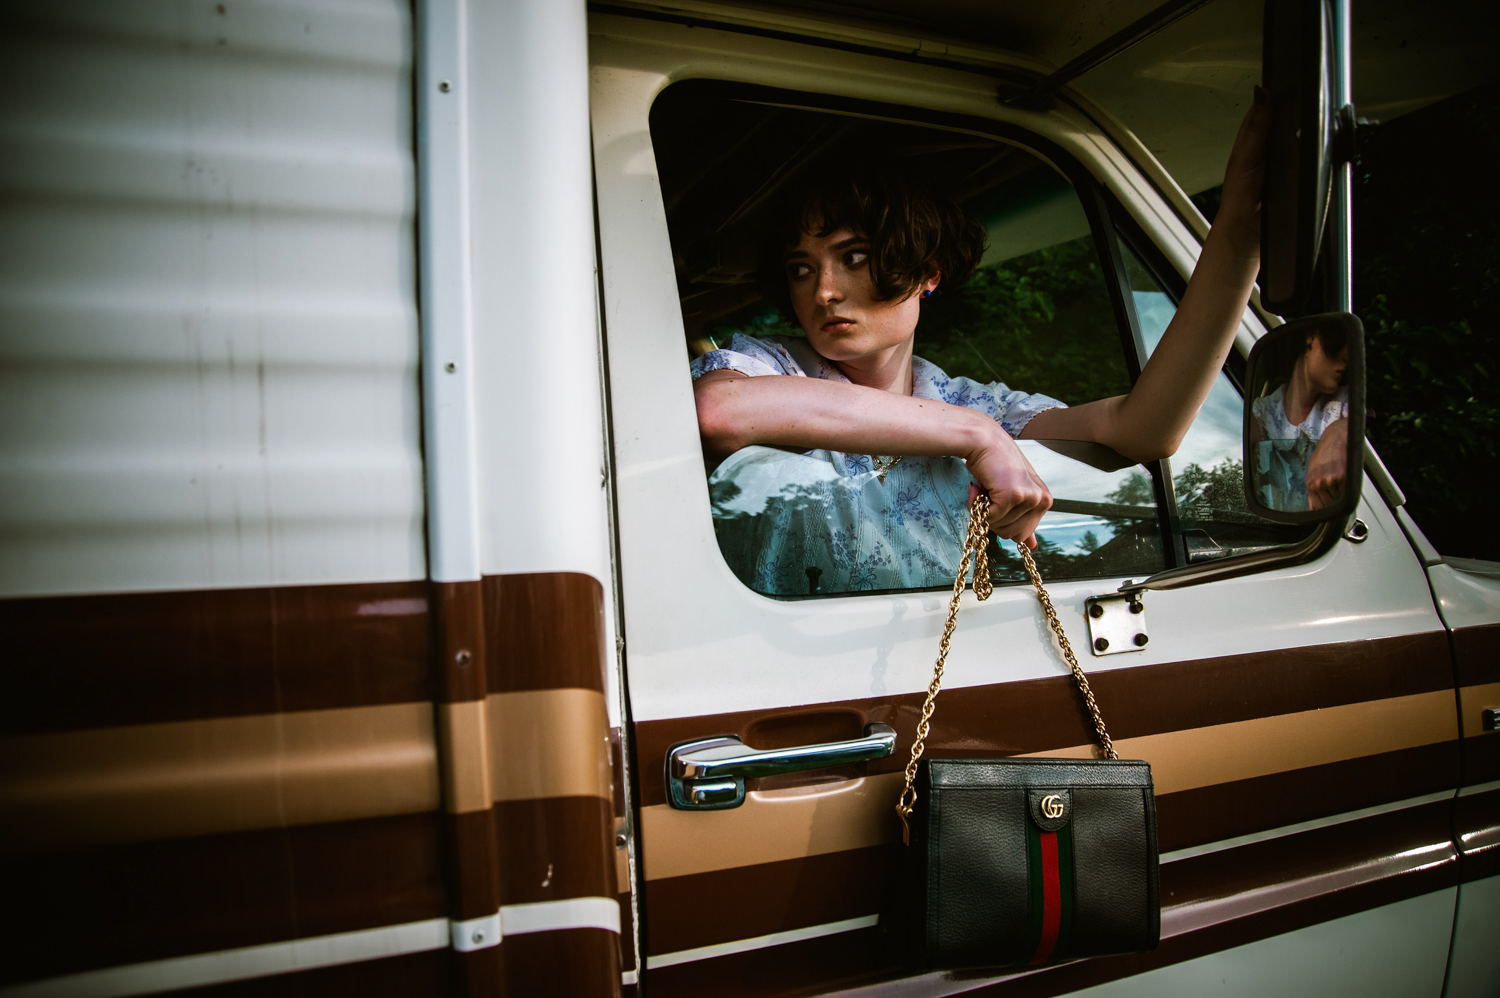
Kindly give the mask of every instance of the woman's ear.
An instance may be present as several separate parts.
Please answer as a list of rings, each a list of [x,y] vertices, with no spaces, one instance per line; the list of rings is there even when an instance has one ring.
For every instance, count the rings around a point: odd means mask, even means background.
[[[935,265],[929,264],[927,274],[920,287],[924,297],[925,297],[936,290],[941,281],[942,273]]]

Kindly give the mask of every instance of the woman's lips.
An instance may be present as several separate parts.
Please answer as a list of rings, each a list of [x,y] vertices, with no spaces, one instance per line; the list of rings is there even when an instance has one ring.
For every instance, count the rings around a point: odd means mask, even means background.
[[[835,317],[822,324],[820,328],[824,331],[831,332],[835,332],[844,331],[854,325],[854,320],[839,317]]]

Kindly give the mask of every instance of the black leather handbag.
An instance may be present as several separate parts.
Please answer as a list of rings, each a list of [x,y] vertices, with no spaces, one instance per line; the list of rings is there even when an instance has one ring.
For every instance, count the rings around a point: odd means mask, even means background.
[[[991,590],[986,554],[988,496],[976,498],[934,670],[906,773],[906,785],[897,807],[907,845],[901,895],[890,928],[903,938],[912,964],[943,969],[1037,965],[1075,958],[1152,950],[1160,940],[1160,910],[1154,794],[1149,763],[1118,759],[1085,676],[1075,658],[1028,549],[1017,546],[1094,725],[1104,758],[1092,760],[1033,758],[921,758],[972,556],[976,597],[986,600]]]

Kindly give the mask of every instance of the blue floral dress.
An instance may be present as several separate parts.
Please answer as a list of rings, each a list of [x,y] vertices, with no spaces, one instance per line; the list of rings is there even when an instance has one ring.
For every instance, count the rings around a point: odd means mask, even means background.
[[[1287,386],[1283,384],[1273,392],[1252,402],[1252,413],[1260,428],[1262,438],[1253,452],[1254,476],[1261,503],[1270,508],[1290,512],[1310,509],[1306,482],[1311,454],[1327,427],[1349,415],[1348,387],[1341,388],[1333,396],[1320,396],[1302,423],[1293,425],[1285,413],[1285,394]]]
[[[799,454],[757,445],[735,452],[715,470],[709,481],[716,535],[730,569],[751,589],[774,596],[943,586],[952,584],[967,527],[968,472],[963,460],[951,457],[905,457],[882,478],[872,467],[872,456],[818,449]],[[944,402],[984,412],[1016,438],[1035,414],[1064,404],[1047,396],[1014,391],[1002,383],[985,384],[963,377],[950,377],[930,362],[913,358],[913,397]],[[691,362],[693,380],[713,370],[732,369],[749,376],[790,375],[848,382],[835,365],[818,355],[803,337],[734,335],[728,348],[712,351]]]

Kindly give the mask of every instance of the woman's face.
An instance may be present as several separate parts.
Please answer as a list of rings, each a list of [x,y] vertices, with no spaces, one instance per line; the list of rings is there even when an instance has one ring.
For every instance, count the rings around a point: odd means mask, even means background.
[[[1310,387],[1318,394],[1332,395],[1338,391],[1342,383],[1348,362],[1348,349],[1346,345],[1336,356],[1330,356],[1325,352],[1321,341],[1315,334],[1308,338],[1307,349],[1303,357],[1304,369]]]
[[[912,339],[919,318],[921,293],[936,288],[941,275],[933,271],[912,296],[900,301],[878,301],[869,265],[870,240],[845,227],[822,237],[804,232],[798,244],[786,250],[785,263],[789,292],[799,322],[817,353],[833,361],[852,361],[875,356]]]

